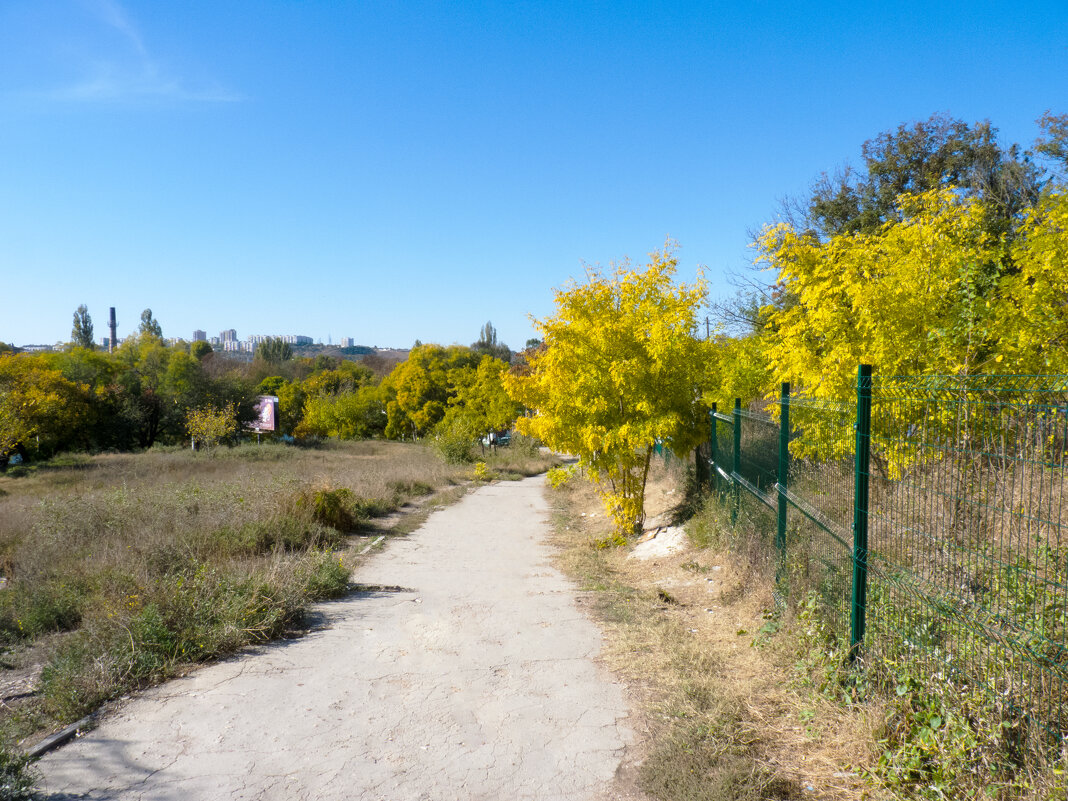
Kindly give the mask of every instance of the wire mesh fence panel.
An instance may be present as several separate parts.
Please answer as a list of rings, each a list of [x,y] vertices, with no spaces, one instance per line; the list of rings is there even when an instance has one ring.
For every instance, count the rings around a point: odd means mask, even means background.
[[[867,552],[853,550],[858,404],[784,395],[789,408],[786,486],[777,482],[780,430],[777,406],[712,414],[714,428],[708,448],[713,484],[729,501],[751,557],[767,561],[785,554],[776,577],[784,593],[809,603],[815,597],[832,638],[850,640],[855,563],[867,568],[866,632],[861,653],[873,677],[891,685],[897,675],[921,676],[951,688],[971,715],[1002,721],[1016,733],[1020,748],[1068,737],[1068,484],[1064,475],[1068,453],[1068,377],[868,377],[862,379],[872,398],[867,511]],[[785,549],[777,553],[771,542],[779,496],[788,501]]]
[[[775,477],[777,454],[777,422],[763,411],[736,409],[726,413],[714,413],[712,417],[713,429],[710,439],[710,475],[714,491],[731,509],[732,549],[739,551],[750,566],[758,570],[773,572],[778,562],[778,551],[775,544]]]
[[[712,415],[712,422],[714,430],[710,439],[710,476],[713,489],[722,495],[726,495],[731,489],[730,475],[732,462],[733,422],[730,416],[719,413]]]
[[[1068,390],[1062,378],[986,377],[874,378],[873,382],[868,631],[866,646],[870,663],[918,665],[931,678],[955,683],[964,695],[978,691],[988,712],[1032,723],[1041,731],[1058,737],[1068,734],[1068,522],[1065,518],[1065,449],[1068,445]]]
[[[822,614],[836,636],[845,640],[849,633],[852,563],[853,465],[855,404],[793,397],[790,403],[789,475],[787,496],[790,506],[787,560],[794,598],[815,592],[819,600]]]
[[[741,448],[738,474],[744,487],[759,500],[770,506],[775,506],[775,491],[778,460],[778,421],[764,411],[740,410],[739,414],[741,426]]]

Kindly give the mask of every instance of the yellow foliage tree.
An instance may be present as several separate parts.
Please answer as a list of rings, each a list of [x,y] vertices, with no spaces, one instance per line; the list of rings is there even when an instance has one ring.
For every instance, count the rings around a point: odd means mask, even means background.
[[[407,359],[398,365],[382,383],[388,418],[385,433],[388,438],[420,437],[428,434],[444,416],[455,391],[450,375],[461,367],[476,367],[482,357],[468,348],[460,346],[443,347],[435,344],[423,344],[412,348]]]
[[[237,428],[236,408],[232,402],[221,408],[207,406],[188,410],[186,417],[186,428],[193,441],[209,449],[222,440],[236,432]]]
[[[474,432],[480,436],[490,431],[497,431],[510,428],[522,409],[505,390],[502,378],[508,369],[508,364],[500,359],[485,354],[476,367],[465,366],[451,371],[449,377],[455,393],[449,401],[449,407],[442,423],[448,423],[459,416],[465,418]]]
[[[782,225],[766,230],[758,243],[763,262],[776,271],[782,304],[768,313],[768,359],[774,375],[792,381],[797,395],[843,402],[853,397],[857,363],[872,364],[878,376],[967,376],[979,374],[1061,373],[1068,370],[1068,198],[1062,191],[1050,191],[1024,215],[1013,233],[991,231],[986,204],[948,188],[897,198],[902,217],[873,233],[841,234],[823,242]],[[833,430],[811,431],[807,443],[820,442],[820,458],[843,456],[852,449],[852,432],[838,425]],[[898,403],[897,412],[936,430],[953,425],[952,411],[945,404],[908,410]],[[891,475],[897,475],[915,456],[904,446],[883,455]],[[791,446],[800,455],[818,455],[800,440]],[[807,422],[799,409],[794,423],[819,427],[818,416]]]
[[[5,353],[0,355],[0,455],[15,450],[35,450],[49,455],[61,446],[68,445],[75,439],[78,428],[88,420],[90,395],[86,384],[72,382],[64,377],[60,371],[48,367],[47,360],[37,356]]]
[[[1068,374],[1068,193],[1061,191],[1045,195],[1036,207],[1028,212],[1010,250],[1014,269],[1001,283],[993,330],[997,340],[997,353],[994,358],[999,369],[1028,374]]]
[[[718,336],[713,339],[710,369],[713,378],[708,400],[717,402],[719,411],[729,412],[735,398],[741,399],[744,406],[767,395],[771,388],[773,380],[767,360],[766,347],[766,338],[757,333],[738,337]]]
[[[545,346],[529,353],[528,367],[505,376],[505,385],[514,398],[534,413],[517,421],[519,431],[539,438],[551,448],[578,456],[589,477],[601,486],[605,506],[621,534],[632,534],[643,526],[645,487],[653,449],[660,440],[680,456],[688,453],[707,431],[701,396],[706,383],[708,344],[695,338],[697,311],[707,295],[704,282],[676,285],[673,280],[678,262],[671,248],[654,253],[644,270],[624,262],[608,275],[591,269],[584,284],[573,282],[555,293],[556,315],[535,322]]]
[[[898,198],[904,219],[885,224],[876,234],[842,234],[823,242],[783,224],[766,230],[759,240],[760,260],[776,271],[787,302],[769,315],[769,327],[774,331],[768,356],[773,373],[812,397],[850,398],[857,363],[871,363],[880,375],[969,374],[991,369],[994,343],[992,295],[1004,262],[1005,246],[984,224],[985,208],[981,202],[959,196],[948,188]]]

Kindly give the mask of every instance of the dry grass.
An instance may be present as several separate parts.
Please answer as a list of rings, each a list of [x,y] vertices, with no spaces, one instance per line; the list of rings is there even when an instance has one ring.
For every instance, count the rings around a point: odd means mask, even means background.
[[[554,496],[562,509],[557,529],[563,567],[591,593],[606,633],[606,660],[634,691],[639,705],[635,727],[644,732],[634,782],[656,799],[825,799],[837,801],[880,797],[861,777],[876,756],[873,722],[880,719],[879,707],[843,708],[804,682],[794,666],[797,656],[796,639],[777,631],[783,622],[771,621],[773,574],[765,560],[725,548],[694,549],[646,560],[628,558],[629,548],[599,549],[594,545],[610,528],[590,487],[576,480]],[[647,494],[650,526],[670,521],[682,501],[682,474],[660,469]]]
[[[291,631],[310,602],[346,591],[350,569],[367,547],[367,536],[383,532],[396,537],[412,527],[403,512],[445,503],[462,495],[472,468],[445,464],[433,451],[420,445],[376,441],[331,444],[308,450],[271,443],[199,453],[176,449],[58,459],[0,475],[0,569],[7,583],[0,593],[0,686],[0,734],[19,737],[39,733],[76,718],[118,694],[187,670],[188,666]],[[544,457],[503,453],[499,461],[509,473],[528,474],[544,469]]]

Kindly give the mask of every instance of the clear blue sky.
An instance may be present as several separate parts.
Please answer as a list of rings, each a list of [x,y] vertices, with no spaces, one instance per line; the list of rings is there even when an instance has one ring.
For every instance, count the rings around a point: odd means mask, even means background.
[[[118,307],[120,337],[135,329],[142,308],[151,307],[168,337],[235,327],[239,335],[291,333],[402,348],[420,340],[471,343],[487,319],[513,348],[535,334],[526,316],[552,313],[552,290],[591,265],[644,257],[671,236],[680,243],[680,277],[690,281],[704,264],[716,295],[730,293],[724,278],[748,264],[748,232],[772,218],[781,197],[802,194],[819,172],[859,160],[860,143],[882,131],[944,111],[969,122],[989,118],[1006,142],[1032,143],[1041,112],[1068,113],[1068,2],[835,3],[735,2],[361,2],[0,0],[0,340],[22,344],[67,340],[75,306],[87,303],[99,337],[105,334],[108,306]]]

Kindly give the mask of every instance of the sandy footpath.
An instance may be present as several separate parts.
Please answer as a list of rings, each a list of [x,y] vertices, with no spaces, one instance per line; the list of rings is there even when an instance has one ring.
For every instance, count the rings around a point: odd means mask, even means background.
[[[46,756],[40,763],[47,798],[138,799],[530,799],[612,799],[612,780],[630,738],[622,689],[593,660],[600,648],[600,634],[575,603],[575,589],[549,563],[547,507],[540,478],[484,486],[454,505],[434,513],[422,528],[369,559],[352,578],[370,589],[321,607],[322,624],[304,638],[260,648],[139,695],[105,718],[94,732]]]

